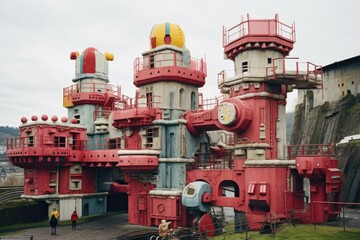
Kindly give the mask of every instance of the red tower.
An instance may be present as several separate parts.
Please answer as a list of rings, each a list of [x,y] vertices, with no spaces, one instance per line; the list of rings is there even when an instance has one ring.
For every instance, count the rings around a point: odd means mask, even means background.
[[[294,160],[295,155],[289,157],[286,147],[286,119],[285,110],[287,93],[295,88],[322,88],[322,72],[321,67],[308,62],[304,63],[296,62],[294,58],[287,57],[295,42],[295,26],[285,24],[279,21],[277,15],[273,19],[253,20],[248,18],[228,30],[224,28],[223,33],[223,44],[225,56],[234,62],[235,76],[228,76],[224,71],[219,74],[218,85],[221,92],[229,96],[213,109],[205,111],[188,112],[186,116],[188,129],[191,134],[198,135],[205,131],[220,129],[233,132],[233,140],[225,145],[227,149],[233,149],[233,158],[224,159],[220,166],[219,161],[209,161],[207,165],[202,161],[201,168],[187,172],[188,183],[203,181],[211,185],[211,192],[203,202],[210,203],[216,206],[230,207],[234,208],[236,223],[245,214],[248,225],[252,228],[260,228],[264,222],[269,222],[274,218],[280,220],[289,217],[290,211],[296,209],[304,210],[304,202],[303,177],[309,172],[311,177],[311,190],[312,200],[327,200],[326,194],[338,195],[339,183],[332,183],[332,190],[325,187],[325,176],[330,173],[340,177],[340,172],[335,165],[336,160],[332,160],[334,156],[330,153],[319,152],[320,147],[314,151],[318,154],[327,155],[321,158],[320,171],[311,172],[315,159],[308,157],[306,151],[302,152],[302,156]],[[224,195],[226,189],[233,189],[233,193],[230,197]],[[303,172],[299,167],[307,165],[311,170]],[[321,221],[329,218],[331,214],[323,217]],[[296,163],[298,171],[294,170]]]

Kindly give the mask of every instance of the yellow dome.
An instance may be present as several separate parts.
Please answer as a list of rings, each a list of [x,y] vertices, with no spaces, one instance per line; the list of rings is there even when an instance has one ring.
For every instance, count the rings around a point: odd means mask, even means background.
[[[179,25],[171,23],[166,22],[161,24],[154,25],[151,31],[150,36],[150,45],[151,49],[155,48],[162,45],[168,44],[173,45],[180,48],[183,48],[185,44],[185,37],[183,32]]]

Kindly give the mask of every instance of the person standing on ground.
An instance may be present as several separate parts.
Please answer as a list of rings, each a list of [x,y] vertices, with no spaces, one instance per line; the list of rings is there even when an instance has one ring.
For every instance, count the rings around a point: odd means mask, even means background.
[[[76,210],[72,213],[71,217],[72,225],[72,230],[76,230],[76,225],[78,218],[78,214],[77,214]]]
[[[51,211],[50,216],[54,215],[58,221],[59,219],[59,213],[57,209],[55,208],[53,208],[52,213]]]
[[[51,231],[51,235],[56,235],[56,228],[58,223],[58,219],[56,218],[54,214],[52,215],[51,216],[50,221]]]

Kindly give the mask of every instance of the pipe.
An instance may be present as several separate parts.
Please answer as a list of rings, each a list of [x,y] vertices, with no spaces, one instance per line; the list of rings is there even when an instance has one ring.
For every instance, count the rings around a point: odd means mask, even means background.
[[[128,184],[120,184],[116,182],[112,182],[110,185],[110,190],[111,192],[120,193],[127,193],[128,191]]]
[[[183,119],[167,120],[157,119],[159,120],[154,120],[152,123],[156,125],[156,124],[161,125],[172,125],[187,124],[187,120]]]
[[[295,160],[248,160],[243,163],[247,166],[261,166],[265,165],[270,166],[272,165],[281,166],[295,165]]]

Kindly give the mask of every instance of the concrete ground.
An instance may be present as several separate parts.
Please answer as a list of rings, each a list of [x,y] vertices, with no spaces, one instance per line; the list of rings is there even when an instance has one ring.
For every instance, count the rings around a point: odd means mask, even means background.
[[[92,221],[78,225],[76,230],[72,230],[71,225],[65,226],[58,226],[56,232],[57,230],[57,235],[51,235],[50,226],[46,227],[42,227],[27,229],[22,230],[15,234],[8,235],[4,235],[0,236],[0,240],[11,240],[30,239],[31,236],[33,236],[33,240],[47,240],[58,239],[75,240],[84,239],[89,240],[94,239],[98,240],[116,239],[120,236],[124,235],[124,233],[143,229],[148,227],[128,224],[127,221],[127,213],[122,213],[120,214],[110,215],[101,217]],[[156,228],[150,228],[148,229],[154,229],[156,232]]]

